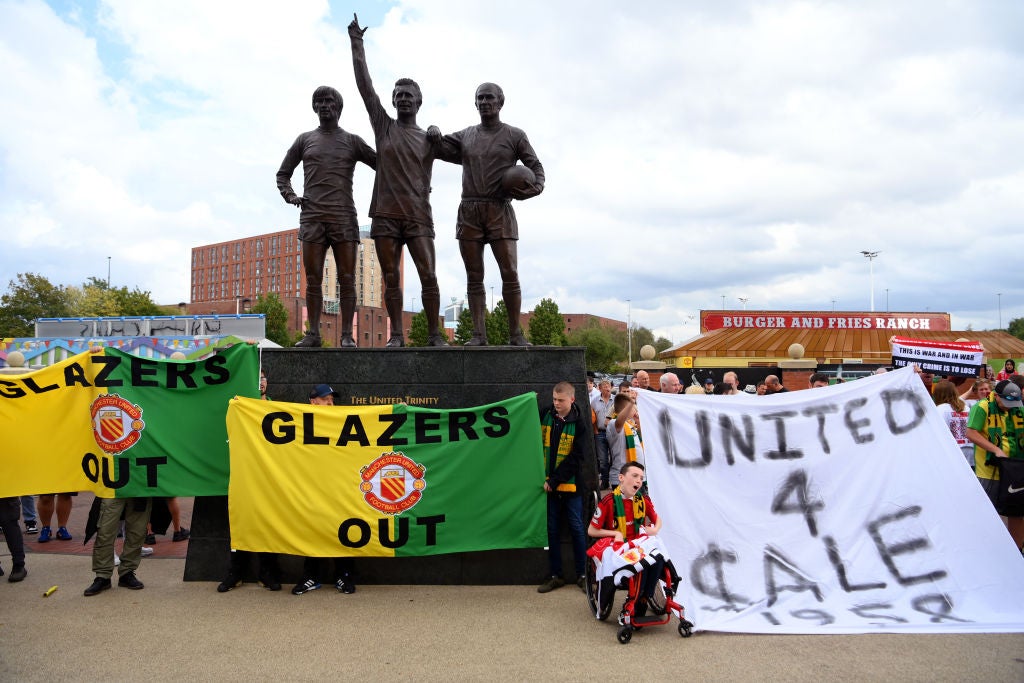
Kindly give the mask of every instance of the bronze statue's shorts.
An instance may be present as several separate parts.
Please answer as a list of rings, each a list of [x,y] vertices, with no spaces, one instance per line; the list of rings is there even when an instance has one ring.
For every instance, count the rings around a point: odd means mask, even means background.
[[[298,235],[299,241],[329,245],[333,245],[342,242],[359,242],[359,227],[356,218],[352,217],[351,221],[347,221],[343,223],[333,222],[301,222],[299,228]]]
[[[515,214],[509,201],[463,201],[460,205],[457,218],[456,237],[460,240],[477,241],[487,243],[504,239],[518,240],[518,226]]]
[[[432,239],[435,237],[433,226],[402,219],[384,217],[373,219],[371,225],[371,238],[386,237],[404,242],[419,237],[428,237]]]

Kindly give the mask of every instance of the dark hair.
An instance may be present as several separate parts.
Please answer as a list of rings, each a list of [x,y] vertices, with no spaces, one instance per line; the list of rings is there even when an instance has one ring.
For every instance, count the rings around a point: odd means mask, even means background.
[[[328,95],[332,96],[337,101],[339,109],[339,115],[343,108],[344,104],[343,99],[339,91],[332,87],[328,86],[320,86],[313,92],[312,101],[315,104],[316,99],[324,97]]]
[[[421,89],[417,82],[409,78],[400,78],[395,83],[392,95],[392,101],[394,101],[394,96],[400,86],[407,86],[414,90],[417,108],[421,105],[423,99]]]
[[[629,461],[620,467],[619,474],[626,474],[630,467],[634,467],[638,468],[642,471],[645,471],[645,468],[643,464],[637,461]]]
[[[827,374],[820,372],[816,372],[811,375],[809,379],[809,384],[813,385],[816,382],[824,382],[828,385],[829,379]]]
[[[713,391],[713,395],[726,395],[735,388],[730,384],[720,382],[714,384]]]

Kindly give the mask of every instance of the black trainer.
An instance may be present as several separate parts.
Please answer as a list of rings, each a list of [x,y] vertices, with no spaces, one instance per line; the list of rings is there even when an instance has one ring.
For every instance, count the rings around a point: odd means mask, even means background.
[[[356,592],[356,587],[350,575],[346,574],[336,580],[335,587],[341,593],[348,594],[352,594]]]
[[[23,563],[19,565],[14,565],[8,580],[10,582],[19,582],[23,580],[27,577],[27,571]]]
[[[134,572],[129,572],[119,577],[118,585],[119,587],[128,588],[134,590],[139,590],[144,588],[144,584],[137,579]]]
[[[280,591],[282,588],[281,584],[274,575],[268,572],[261,572],[258,578],[259,584],[264,588],[270,591]]]
[[[314,579],[310,578],[303,581],[295,585],[292,590],[292,594],[299,595],[321,588],[321,584]]]
[[[217,587],[217,592],[224,593],[242,585],[243,581],[242,577],[230,571],[228,575]]]
[[[111,588],[111,578],[106,578],[96,577],[93,582],[84,592],[84,596],[93,596]]]

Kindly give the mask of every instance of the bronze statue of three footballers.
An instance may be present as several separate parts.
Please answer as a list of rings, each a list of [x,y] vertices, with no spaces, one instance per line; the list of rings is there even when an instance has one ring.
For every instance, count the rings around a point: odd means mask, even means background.
[[[483,83],[474,96],[481,123],[444,137],[435,125],[424,131],[415,122],[423,98],[417,82],[404,78],[396,81],[391,99],[398,118],[391,118],[373,88],[363,46],[364,30],[355,18],[348,27],[356,82],[375,135],[376,151],[338,125],[343,99],[333,88],[317,88],[312,105],[321,121],[318,129],[300,135],[287,153],[276,178],[284,200],[301,208],[299,233],[306,276],[309,329],[297,346],[320,347],[319,320],[322,309],[322,272],[327,248],[332,249],[339,269],[342,347],[355,347],[351,326],[355,308],[354,269],[359,237],[351,183],[356,162],[363,162],[376,170],[370,208],[371,234],[384,277],[384,303],[392,325],[388,347],[404,347],[400,269],[403,247],[408,248],[421,282],[423,306],[428,325],[428,346],[447,345],[439,326],[440,293],[436,277],[433,220],[429,201],[433,160],[440,159],[463,166],[463,186],[456,231],[467,275],[467,291],[474,332],[467,346],[487,346],[483,251],[489,244],[502,277],[502,294],[509,316],[510,345],[529,346],[520,326],[521,292],[517,268],[518,227],[510,199],[527,199],[541,193],[545,180],[543,168],[524,132],[499,120],[505,95],[497,84]],[[304,196],[298,198],[289,181],[300,160],[304,168]]]

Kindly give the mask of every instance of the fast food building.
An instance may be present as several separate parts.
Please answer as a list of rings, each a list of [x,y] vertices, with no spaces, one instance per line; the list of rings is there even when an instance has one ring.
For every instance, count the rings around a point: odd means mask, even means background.
[[[814,372],[823,372],[835,378],[851,379],[867,375],[880,367],[889,367],[892,363],[890,339],[895,336],[940,342],[975,341],[983,345],[985,362],[999,371],[1007,358],[1024,358],[1024,341],[1002,331],[958,331],[952,329],[950,314],[934,312],[770,311],[704,310],[700,314],[700,335],[660,353],[659,360],[665,364],[665,370],[677,373],[683,383],[702,384],[708,376],[718,382],[726,371],[735,371],[740,377],[741,386],[759,381],[769,374],[775,374],[791,390],[806,388],[809,375]]]

